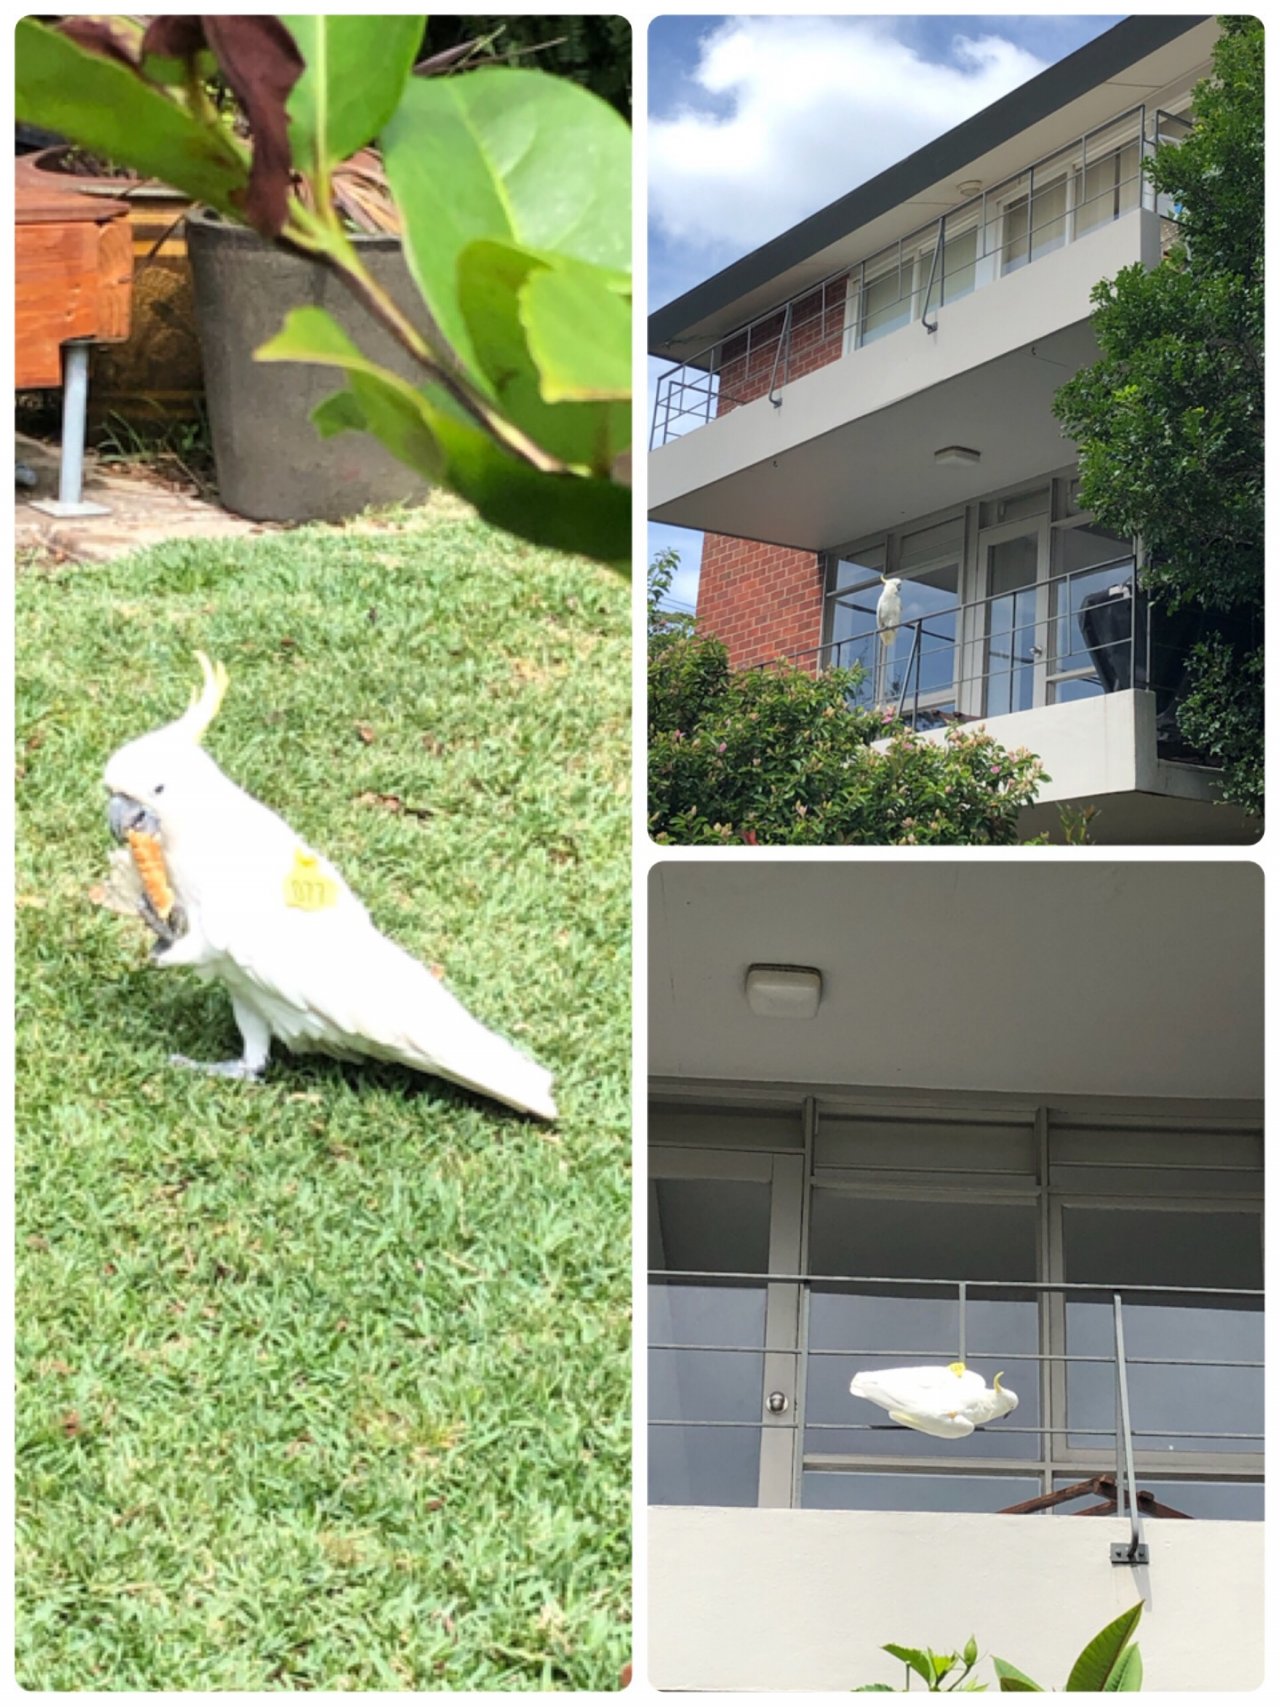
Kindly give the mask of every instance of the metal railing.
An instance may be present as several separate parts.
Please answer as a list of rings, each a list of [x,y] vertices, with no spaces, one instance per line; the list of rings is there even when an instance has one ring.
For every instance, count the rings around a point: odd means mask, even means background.
[[[972,601],[958,601],[883,629],[874,626],[880,582],[828,595],[827,605],[841,608],[847,620],[867,619],[863,632],[784,655],[787,663],[816,669],[857,668],[862,680],[850,689],[849,704],[866,709],[881,708],[920,729],[1020,711],[1074,697],[1149,687],[1177,679],[1182,657],[1153,638],[1149,601],[1135,586],[1135,558],[1130,554]],[[780,659],[757,659],[754,668],[767,668]],[[904,594],[913,586],[909,577],[902,580]]]
[[[1263,1451],[1263,1431],[1173,1430],[1134,1416],[1129,1371],[1139,1367],[1263,1370],[1262,1359],[1199,1358],[1132,1355],[1126,1348],[1124,1306],[1178,1299],[1262,1307],[1264,1293],[1256,1289],[1011,1280],[950,1280],[939,1278],[825,1275],[659,1269],[648,1271],[649,1283],[672,1287],[688,1284],[798,1289],[801,1302],[793,1345],[782,1344],[769,1331],[755,1344],[649,1340],[648,1352],[749,1355],[762,1363],[761,1417],[756,1421],[697,1417],[650,1417],[650,1428],[788,1431],[799,1444],[798,1473],[811,1463],[805,1437],[817,1432],[878,1432],[899,1424],[812,1421],[805,1415],[809,1367],[815,1359],[906,1358],[917,1360],[981,1357],[983,1363],[1033,1363],[1043,1371],[1039,1422],[1019,1425],[1000,1418],[991,1428],[1005,1434],[1038,1436],[1042,1443],[1040,1459],[1051,1476],[1089,1470],[1072,1441],[1084,1437],[1113,1443],[1118,1514],[1129,1517],[1130,1540],[1111,1546],[1112,1563],[1133,1565],[1147,1563],[1133,1440],[1248,1443]],[[810,1308],[814,1289],[885,1289],[869,1296],[882,1298],[913,1289],[956,1297],[956,1339],[932,1350],[878,1346],[816,1347],[810,1344]],[[975,1293],[1111,1302],[1113,1350],[1107,1355],[1059,1350],[970,1350],[967,1315]],[[1114,1369],[1115,1425],[1107,1430],[1085,1426],[1067,1417],[1065,1397],[1056,1409],[1064,1420],[1055,1422],[1047,1388],[1050,1368],[1100,1364]],[[940,1473],[941,1460],[912,1463],[845,1454],[837,1467],[848,1470]],[[779,1358],[792,1362],[791,1392],[763,1392],[766,1361]],[[1035,1461],[995,1465],[987,1458],[947,1464],[945,1468],[1010,1475],[1035,1469]],[[1224,1462],[1213,1469],[1213,1477],[1259,1479],[1259,1472]],[[1174,1463],[1162,1464],[1161,1475],[1182,1474],[1174,1450]],[[1068,1437],[1065,1451],[1054,1450],[1060,1437]]]
[[[1189,120],[1139,105],[1122,113],[853,266],[847,266],[781,302],[662,374],[657,383],[649,448],[666,444],[743,404],[767,396],[776,407],[788,382],[916,321],[935,332],[938,310],[1141,207],[1152,211],[1158,204],[1142,166],[1160,144],[1181,141],[1191,127]]]

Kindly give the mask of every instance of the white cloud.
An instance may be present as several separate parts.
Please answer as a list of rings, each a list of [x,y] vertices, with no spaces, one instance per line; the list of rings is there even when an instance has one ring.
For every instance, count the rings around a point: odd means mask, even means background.
[[[721,264],[787,228],[970,116],[1044,68],[1045,63],[1012,41],[993,34],[953,37],[946,62],[936,62],[895,35],[893,19],[774,17],[735,18],[706,35],[691,80],[709,99],[650,120],[650,207],[660,235]]]

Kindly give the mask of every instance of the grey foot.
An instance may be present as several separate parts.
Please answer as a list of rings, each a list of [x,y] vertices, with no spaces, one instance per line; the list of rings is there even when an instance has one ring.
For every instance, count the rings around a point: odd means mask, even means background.
[[[265,1068],[249,1066],[242,1058],[219,1062],[201,1062],[180,1054],[172,1054],[169,1058],[170,1065],[200,1072],[212,1076],[247,1082],[258,1082],[263,1079]]]

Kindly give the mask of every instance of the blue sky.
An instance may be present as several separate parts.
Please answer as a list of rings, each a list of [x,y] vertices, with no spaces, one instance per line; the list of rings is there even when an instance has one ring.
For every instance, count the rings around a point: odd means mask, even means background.
[[[971,115],[1118,22],[1118,16],[706,16],[658,17],[649,28],[649,308],[660,306]],[[672,599],[693,606],[702,535],[655,524],[651,529],[651,552],[673,543],[683,559]]]

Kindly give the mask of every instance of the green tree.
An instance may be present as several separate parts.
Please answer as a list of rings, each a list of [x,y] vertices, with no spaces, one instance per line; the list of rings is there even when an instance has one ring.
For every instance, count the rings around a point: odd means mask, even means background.
[[[861,672],[837,669],[818,675],[781,663],[768,669],[732,672],[723,643],[696,635],[688,618],[664,614],[659,604],[674,571],[673,554],[664,553],[651,565],[649,591],[649,828],[658,843],[728,845],[861,844],[1016,844],[1020,810],[1033,802],[1043,773],[1038,760],[1024,751],[1008,753],[985,733],[950,730],[943,744],[923,739],[892,713],[854,709],[848,702]]]
[[[1189,689],[1178,710],[1179,726],[1189,741],[1223,767],[1225,796],[1257,814],[1263,806],[1262,614],[1263,610],[1263,26],[1255,17],[1224,17],[1211,75],[1194,93],[1195,125],[1184,142],[1160,147],[1147,167],[1154,187],[1173,201],[1180,237],[1154,271],[1135,264],[1095,288],[1093,321],[1102,355],[1058,392],[1055,412],[1080,449],[1083,500],[1106,526],[1141,537],[1147,550],[1142,585],[1169,610],[1191,607],[1203,613],[1203,631],[1189,658]]]

